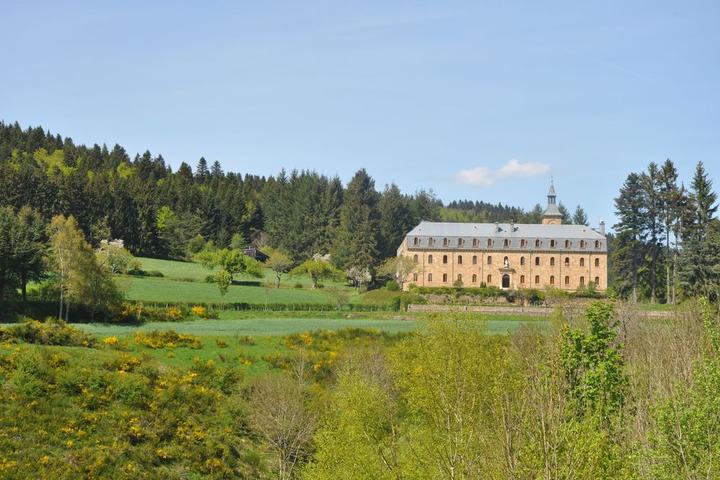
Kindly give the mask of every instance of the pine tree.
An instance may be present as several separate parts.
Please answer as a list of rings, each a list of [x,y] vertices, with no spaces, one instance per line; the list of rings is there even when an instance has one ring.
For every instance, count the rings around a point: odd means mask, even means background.
[[[644,230],[644,240],[646,244],[646,248],[649,258],[648,272],[650,285],[650,299],[651,303],[655,303],[657,294],[657,280],[658,260],[663,233],[662,227],[663,215],[663,210],[660,192],[660,187],[661,177],[657,164],[650,162],[647,172],[641,175],[641,184],[644,191],[646,206],[644,219],[645,223]]]
[[[703,163],[699,162],[696,167],[696,170],[691,185],[691,207],[694,213],[691,227],[690,225],[691,234],[695,235],[696,239],[702,239],[707,232],[708,227],[718,209],[717,200],[717,195],[712,189],[712,183],[707,172],[705,170]]]
[[[12,269],[16,276],[19,283],[23,302],[27,302],[27,285],[29,281],[40,279],[44,270],[45,236],[44,231],[45,225],[39,213],[28,206],[24,206],[16,215],[15,226],[11,233],[12,247],[11,257],[12,261]]]
[[[573,224],[580,225],[588,226],[589,223],[587,215],[582,207],[578,205],[575,210],[573,215],[572,222]]]
[[[663,165],[660,172],[659,187],[659,197],[661,204],[661,210],[663,218],[665,239],[666,289],[666,298],[669,303],[675,303],[675,283],[677,264],[677,250],[678,236],[677,232],[679,220],[681,215],[682,193],[677,184],[678,174],[673,162],[668,158]],[[670,240],[674,237],[673,241]],[[672,251],[671,244],[673,245]]]
[[[558,209],[559,211],[562,216],[562,223],[565,224],[572,224],[572,218],[569,212],[562,202],[561,201],[558,205]]]
[[[379,228],[378,195],[374,188],[374,181],[363,168],[356,173],[346,189],[344,200],[340,215],[340,223],[336,237],[332,257],[335,264],[347,271],[353,269],[373,276],[378,260],[378,234]]]
[[[616,257],[614,264],[618,266],[623,265],[627,267],[624,273],[630,274],[631,282],[632,301],[637,303],[638,293],[638,274],[641,266],[642,252],[642,237],[644,230],[644,217],[646,213],[646,202],[645,195],[640,175],[631,172],[620,191],[619,197],[615,199],[616,213],[620,221],[614,227],[618,234],[618,241]]]
[[[205,182],[209,177],[210,174],[208,168],[207,162],[205,158],[201,157],[198,162],[195,173],[196,178],[201,182]]]
[[[397,185],[393,184],[386,187],[379,200],[380,228],[379,247],[379,251],[381,258],[387,258],[395,255],[395,253],[407,232],[412,229],[413,223],[408,202],[406,198],[402,195]]]
[[[224,175],[223,171],[221,167],[221,164],[216,160],[212,165],[210,174],[213,179],[219,179],[223,177]]]

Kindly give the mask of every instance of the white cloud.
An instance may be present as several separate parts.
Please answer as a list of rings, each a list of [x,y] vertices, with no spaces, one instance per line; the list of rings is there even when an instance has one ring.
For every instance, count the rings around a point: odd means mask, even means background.
[[[511,159],[508,163],[498,170],[497,175],[499,178],[520,177],[527,177],[541,175],[549,172],[550,168],[548,164],[537,162],[520,163],[517,159]]]
[[[487,167],[481,166],[476,168],[460,171],[457,175],[457,180],[461,183],[484,187],[492,185],[495,181],[495,177],[492,171]]]
[[[511,159],[507,163],[497,170],[493,172],[489,167],[482,166],[460,171],[456,176],[457,182],[482,187],[487,187],[493,184],[500,179],[506,179],[516,177],[528,177],[546,174],[550,171],[550,165],[538,162],[530,162],[522,163],[515,159]]]

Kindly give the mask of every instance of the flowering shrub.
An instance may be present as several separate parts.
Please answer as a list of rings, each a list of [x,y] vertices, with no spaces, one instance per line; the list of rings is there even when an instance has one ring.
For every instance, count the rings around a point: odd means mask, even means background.
[[[91,347],[95,345],[95,338],[92,336],[65,323],[65,322],[49,318],[44,322],[40,322],[36,320],[30,320],[15,326],[4,328],[0,328],[0,341],[22,341],[35,344]]]
[[[117,337],[113,336],[108,336],[110,337],[105,337],[102,341],[102,343],[106,345],[113,346],[118,345],[119,341]]]
[[[196,316],[202,318],[207,318],[207,310],[204,306],[196,305],[191,308],[191,313]]]
[[[159,322],[176,322],[185,319],[187,315],[187,310],[177,306],[172,306],[167,308],[151,307],[144,306],[142,303],[126,303],[118,313],[114,317],[115,321],[130,323]]]
[[[109,350],[97,353],[87,350],[73,351],[72,356],[54,349],[36,349],[23,345],[0,345],[0,382],[9,388],[0,388],[0,478],[104,478],[127,479],[152,478],[269,478],[256,440],[244,428],[238,428],[238,376],[234,370],[207,361],[198,362],[189,369],[160,368],[152,361]],[[107,359],[101,364],[95,361],[99,354]]]
[[[186,347],[194,349],[198,349],[202,347],[202,343],[198,337],[191,335],[179,334],[173,330],[161,331],[156,330],[149,333],[137,332],[134,337],[135,344],[146,346],[153,349],[159,349],[181,347]]]

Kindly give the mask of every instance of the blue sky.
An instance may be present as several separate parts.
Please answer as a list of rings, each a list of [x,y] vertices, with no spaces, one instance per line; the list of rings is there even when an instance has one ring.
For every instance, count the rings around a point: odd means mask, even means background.
[[[420,188],[433,189],[442,200],[466,198],[530,207],[544,200],[550,175],[554,176],[559,199],[571,208],[583,204],[594,225],[601,217],[613,223],[613,199],[628,172],[671,157],[688,180],[697,161],[704,161],[720,190],[720,3],[687,1],[519,2],[375,2],[272,2],[9,2],[0,0],[2,63],[0,74],[0,119],[45,127],[82,143],[121,143],[132,153],[147,150],[161,155],[176,168],[183,160],[194,166],[200,156],[220,161],[227,170],[270,175],[284,168],[312,169],[348,180],[357,169],[365,166],[380,188],[391,181],[410,193]]]

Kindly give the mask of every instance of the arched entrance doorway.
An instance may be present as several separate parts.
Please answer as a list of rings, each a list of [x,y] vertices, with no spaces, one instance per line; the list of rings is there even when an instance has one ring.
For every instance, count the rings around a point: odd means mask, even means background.
[[[504,274],[502,277],[502,288],[510,288],[510,277],[508,274]]]

